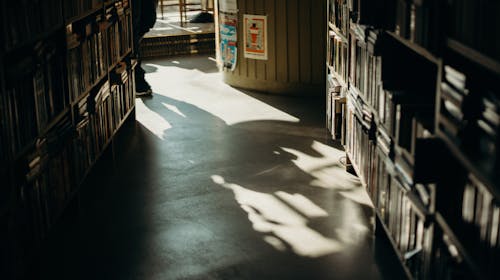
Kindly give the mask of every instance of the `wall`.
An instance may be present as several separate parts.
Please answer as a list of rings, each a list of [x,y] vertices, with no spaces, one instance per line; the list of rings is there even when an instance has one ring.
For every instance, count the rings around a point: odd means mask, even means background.
[[[236,71],[224,70],[223,77],[227,84],[237,87],[273,93],[297,95],[324,95],[325,79],[325,64],[326,4],[324,0],[238,0],[239,15],[238,38],[238,59]],[[268,15],[268,60],[264,61],[244,58],[243,45],[243,14]]]

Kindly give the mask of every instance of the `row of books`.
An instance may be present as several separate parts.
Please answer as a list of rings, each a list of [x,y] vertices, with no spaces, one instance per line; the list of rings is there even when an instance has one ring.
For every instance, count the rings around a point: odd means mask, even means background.
[[[118,1],[112,6],[106,8],[106,20],[110,26],[106,29],[106,33],[109,44],[108,43],[109,53],[109,67],[111,67],[121,60],[119,59],[132,49],[132,16],[129,7],[125,5],[126,1]]]
[[[437,185],[436,192],[437,201],[436,208],[436,222],[444,227],[444,232],[450,237],[457,246],[456,253],[463,261],[466,267],[465,271],[474,275],[471,279],[479,278],[483,279],[497,279],[500,275],[500,270],[497,263],[500,252],[500,203],[491,190],[479,180],[477,176],[470,172],[460,162],[452,161],[453,157],[446,155],[447,162],[453,169],[446,171],[449,176],[443,177]]]
[[[375,125],[373,121],[371,112],[364,110],[363,104],[355,99],[349,94],[347,97],[347,112],[346,116],[347,130],[346,150],[352,163],[358,167],[358,176],[366,183],[370,175],[371,168],[370,166],[371,162],[370,158],[372,157],[374,145],[373,141]]]
[[[463,242],[477,261],[486,267],[485,271],[489,278],[498,278],[500,275],[500,270],[497,266],[497,262],[500,255],[500,203],[491,193],[473,174],[469,174],[465,184],[462,199],[462,211],[461,219],[465,225],[461,228],[462,235],[466,235]]]
[[[460,252],[459,247],[454,241],[451,236],[443,227],[435,226],[434,231],[433,247],[432,253],[429,279],[444,279],[448,280],[459,279],[477,279],[477,275],[471,268],[464,259],[464,255]]]
[[[397,0],[397,8],[394,32],[401,37],[417,44],[432,52],[436,53],[438,52],[442,37],[442,29],[441,24],[443,17],[442,9],[440,1],[431,1],[427,0],[421,1],[417,1]]]
[[[110,81],[105,81],[95,92],[91,92],[88,97],[81,100],[78,104],[76,111],[76,127],[77,137],[75,138],[74,143],[76,153],[75,160],[77,182],[80,182],[107,145],[126,115],[134,105],[134,88],[131,70],[119,70],[122,68],[116,68],[113,73]]]
[[[428,202],[429,198],[421,194],[407,181],[405,176],[399,172],[398,164],[394,159],[394,143],[382,126],[375,126],[370,120],[366,113],[360,112],[356,100],[348,96],[347,129],[347,138],[346,151],[348,151],[349,158],[359,176],[366,186],[369,195],[384,227],[392,240],[400,258],[405,264],[414,279],[429,279],[429,269],[430,253],[432,249],[432,227],[427,213],[429,208],[424,201]]]
[[[101,29],[104,24],[100,15],[90,20],[83,22],[77,22],[69,24],[66,28],[67,48],[67,56],[66,60],[67,64],[69,92],[70,92],[70,99],[72,103],[76,100],[89,89],[105,75],[107,75],[108,45],[105,34]]]
[[[496,149],[499,143],[500,129],[500,99],[496,90],[485,83],[476,80],[472,74],[468,76],[450,65],[445,65],[443,79],[441,83],[440,107],[438,119],[439,129],[459,147],[467,155],[478,162],[478,167],[488,174],[496,174],[500,169],[500,149]]]
[[[410,273],[414,279],[430,279],[429,274],[429,256],[432,249],[432,225],[425,209],[421,205],[420,197],[413,192],[403,181],[398,174],[392,175],[381,175],[386,176],[388,184],[380,186],[379,194],[389,198],[386,202],[385,206],[386,214],[384,222],[387,226]]]
[[[129,5],[128,0],[120,1],[115,2],[116,11],[118,16],[118,21],[117,21],[119,37],[120,39],[116,41],[119,42],[120,57],[122,57],[132,50],[133,46],[133,22],[131,10]]]
[[[200,34],[176,36],[152,37],[147,37],[142,40],[140,47],[140,52],[142,57],[148,57],[169,56],[190,54],[199,53],[213,53],[215,50],[215,38],[213,33],[208,33],[206,34]]]
[[[455,0],[447,2],[447,8],[449,21],[447,33],[449,37],[459,41],[468,46],[484,54],[497,60],[500,60],[500,39],[498,35],[500,32],[500,18],[497,16],[500,9],[500,4],[498,1],[476,0]]]
[[[65,109],[69,105],[69,101],[65,91],[65,84],[58,76],[64,71],[62,55],[63,50],[52,42],[42,41],[35,45],[36,65],[34,71],[34,78],[33,82],[35,99],[35,108],[37,119],[38,133],[42,134],[44,130],[49,124],[49,122]]]
[[[351,36],[350,71],[349,76],[350,84],[357,89],[365,101],[376,110],[378,110],[379,104],[378,98],[382,90],[382,55],[376,52],[377,48],[380,48],[381,41],[378,38],[378,32],[366,28],[365,33],[361,38],[355,35]]]
[[[345,116],[347,111],[346,94],[348,89],[349,73],[349,43],[348,39],[350,18],[349,6],[351,1],[339,0],[333,0],[328,2],[328,19],[327,64],[327,127],[331,133],[332,139],[340,141],[344,146],[346,143],[346,133],[347,125]]]
[[[328,79],[329,87],[327,98],[327,127],[331,134],[333,140],[339,140],[341,144],[345,145],[346,122],[344,117],[346,113],[346,99],[345,95],[342,95],[341,90],[342,86],[335,81],[337,80],[333,77],[331,75]]]
[[[1,47],[8,51],[13,49],[45,33],[62,24],[62,0],[52,0],[34,1],[22,0],[15,3],[15,4],[10,1],[2,1],[0,4],[0,13],[2,20],[1,25],[3,29],[1,37],[3,42]]]
[[[344,82],[348,81],[348,44],[338,35],[334,31],[330,30],[329,33],[329,39],[330,39],[328,47],[327,60],[328,65],[332,68],[331,70],[336,73],[336,76]]]
[[[71,114],[67,113],[44,136],[38,138],[33,148],[23,159],[25,172],[23,178],[19,178],[15,184],[19,184],[21,209],[20,213],[26,216],[20,217],[20,224],[17,228],[24,227],[29,236],[24,236],[26,244],[35,244],[41,241],[47,234],[70,200],[87,173],[116,131],[121,123],[134,105],[135,100],[133,83],[131,78],[132,70],[125,67],[115,69],[113,73],[115,77],[112,81],[105,81],[95,92],[91,92],[88,98],[82,100],[77,109],[80,120],[76,128],[72,124]]]
[[[61,50],[43,42],[37,45],[36,55],[27,56],[13,64],[6,75],[7,76],[6,91],[2,96],[4,109],[3,112],[6,124],[5,131],[5,135],[9,154],[15,156],[28,145],[33,142],[37,135],[41,134],[48,125],[50,121],[65,109],[68,105],[68,101],[64,93],[64,83],[59,79],[62,69]]]
[[[369,126],[360,116],[356,109],[350,103],[347,115],[347,143],[346,148],[350,159],[362,181],[366,184],[367,190],[385,230],[390,237],[401,259],[414,279],[459,279],[455,277],[470,277],[461,279],[473,279],[477,276],[471,267],[464,259],[464,253],[456,239],[450,238],[450,229],[434,221],[433,217],[434,209],[449,208],[448,203],[456,204],[457,201],[450,201],[449,193],[450,189],[446,190],[448,202],[444,203],[436,198],[436,189],[442,186],[438,184],[415,183],[417,179],[410,183],[407,179],[394,155],[394,150],[397,146],[387,134],[383,126],[374,127],[373,122]],[[487,239],[498,246],[498,220],[495,215],[497,210],[490,205],[482,203],[481,208],[490,209],[488,213],[483,213],[479,220],[484,222],[486,217],[491,217],[489,221]],[[466,245],[480,247],[479,238],[472,239],[473,235],[466,235],[471,243]],[[498,257],[498,247],[488,247],[490,256]],[[477,236],[481,235],[476,223],[472,223],[476,226]],[[477,209],[478,195],[474,194]],[[490,200],[483,197],[481,202]],[[424,161],[417,164],[428,164]],[[433,149],[434,155],[438,154]],[[474,210],[476,216],[478,211]]]
[[[500,215],[496,175],[499,170],[497,144],[500,125],[500,101],[491,81],[472,70],[464,74],[448,65],[443,68],[443,75],[438,75],[440,70],[435,60],[408,42],[419,45],[437,55],[444,37],[449,36],[493,58],[495,56],[484,49],[475,48],[474,44],[496,46],[485,41],[477,42],[495,27],[466,29],[460,15],[448,24],[448,29],[457,23],[456,33],[474,32],[475,42],[469,44],[442,27],[443,19],[458,11],[442,8],[446,3],[438,1],[389,0],[385,1],[346,1],[352,20],[349,24],[349,78],[343,110],[335,75],[326,75],[330,85],[328,92],[328,122],[334,138],[341,134],[332,132],[342,127],[342,119],[346,122],[345,146],[351,163],[366,187],[375,206],[381,222],[411,277],[418,279],[474,279],[479,277],[498,279],[500,272],[495,263],[499,256]],[[468,13],[476,17],[474,25],[497,22],[495,16],[476,18],[479,10],[497,5],[481,1],[448,1],[449,6],[460,7],[458,14]],[[434,134],[436,130],[443,132],[455,147],[447,150]],[[438,77],[442,77],[439,91],[435,90]],[[451,62],[462,68],[466,62]],[[452,56],[446,56],[444,61],[451,60]],[[468,2],[468,6],[460,3]]]
[[[104,77],[113,66],[120,61],[122,57],[132,50],[131,16],[130,9],[124,10],[121,0],[109,8],[105,17],[100,14],[85,21],[76,22],[68,25],[66,29],[66,34],[68,50],[67,55],[68,82],[71,96],[70,97],[71,102],[77,100],[81,95],[85,93]]]
[[[435,139],[426,139],[430,134],[429,130],[433,125],[436,71],[427,61],[387,34],[368,26],[351,23],[349,90],[347,95],[346,130],[346,149],[350,160],[359,176],[364,183],[377,211],[384,229],[389,236],[403,263],[411,277],[417,279],[432,279],[441,271],[446,270],[454,272],[458,270],[447,268],[442,255],[434,255],[436,245],[440,237],[435,235],[434,228],[438,226],[432,220],[431,214],[436,205],[435,186],[435,178],[427,166],[432,157],[423,155],[435,150]],[[418,78],[413,75],[404,75],[400,70],[411,64],[415,71],[423,74]],[[359,20],[363,20],[363,14],[359,13]]]
[[[349,24],[350,20],[348,4],[346,0],[334,0],[329,2],[329,9],[328,16],[329,22],[338,28],[343,35],[347,35],[349,32]]]
[[[132,19],[128,0],[106,1],[78,1],[44,0],[32,1],[22,0],[14,5],[8,1],[1,2],[0,37],[0,174],[2,180],[0,187],[0,269],[3,279],[23,279],[34,253],[62,213],[73,199],[86,175],[126,117],[131,113],[134,106],[133,68],[128,57],[132,44]]]
[[[135,103],[134,94],[135,89],[133,79],[133,74],[130,69],[126,69],[127,65],[125,64],[120,64],[119,67],[115,68],[113,72],[112,71],[110,76],[111,86],[111,93],[114,98],[112,99],[114,119],[113,129],[116,129],[129,111],[133,108]]]
[[[418,111],[423,112],[428,109],[428,114],[432,114],[431,107],[420,104],[413,104],[408,100],[415,100],[415,96],[411,92],[401,91],[397,91],[381,90],[378,98],[380,102],[376,103],[378,108],[373,108],[362,96],[360,91],[351,88],[347,97],[350,101],[351,107],[358,115],[359,120],[363,122],[368,128],[373,122],[373,125],[384,128],[384,134],[396,145],[400,148],[404,149],[408,152],[412,152],[412,136],[416,134],[415,129],[413,125],[414,119]]]
[[[38,139],[33,149],[26,157],[26,167],[25,180],[20,180],[20,197],[21,203],[27,214],[28,223],[32,228],[28,230],[32,235],[30,239],[37,242],[43,239],[54,222],[64,208],[72,192],[74,184],[72,180],[72,170],[71,170],[73,158],[71,140],[73,136],[72,120],[70,114],[66,114],[45,136]]]

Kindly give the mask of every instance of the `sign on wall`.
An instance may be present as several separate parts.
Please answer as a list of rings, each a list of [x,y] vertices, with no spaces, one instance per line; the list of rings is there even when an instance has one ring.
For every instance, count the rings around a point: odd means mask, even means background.
[[[219,13],[219,17],[220,53],[220,58],[222,61],[222,65],[224,69],[228,69],[234,71],[236,67],[237,61],[237,29],[238,17],[237,0],[218,0]]]
[[[220,13],[220,52],[223,68],[233,71],[235,70],[237,61],[237,14],[232,14]]]
[[[253,59],[266,60],[268,59],[267,42],[267,16],[257,15],[249,15],[245,14],[243,19],[244,29],[244,57]]]

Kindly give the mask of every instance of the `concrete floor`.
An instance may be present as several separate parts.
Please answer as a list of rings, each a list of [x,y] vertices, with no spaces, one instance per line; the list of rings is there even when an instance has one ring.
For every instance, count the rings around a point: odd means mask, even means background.
[[[152,98],[137,99],[137,122],[122,131],[121,140],[116,146],[116,166],[102,161],[82,191],[79,215],[68,215],[44,247],[33,272],[35,279],[379,279],[401,279],[392,268],[383,268],[390,258],[386,250],[375,254],[371,219],[373,215],[367,195],[355,177],[345,172],[339,160],[345,153],[327,143],[324,127],[324,98],[289,98],[244,92],[223,84],[212,57],[196,56],[144,62],[148,78],[155,93]]]

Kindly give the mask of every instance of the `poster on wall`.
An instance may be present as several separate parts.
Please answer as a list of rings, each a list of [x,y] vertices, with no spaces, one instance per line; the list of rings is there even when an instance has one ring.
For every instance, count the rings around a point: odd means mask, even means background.
[[[237,0],[219,0],[219,12],[232,13],[237,13]]]
[[[237,61],[237,14],[233,14],[219,13],[220,23],[220,52],[223,68],[233,71],[235,70]]]
[[[244,29],[244,57],[253,59],[266,60],[268,59],[267,44],[267,16],[257,15],[251,15],[245,14],[243,19]]]

